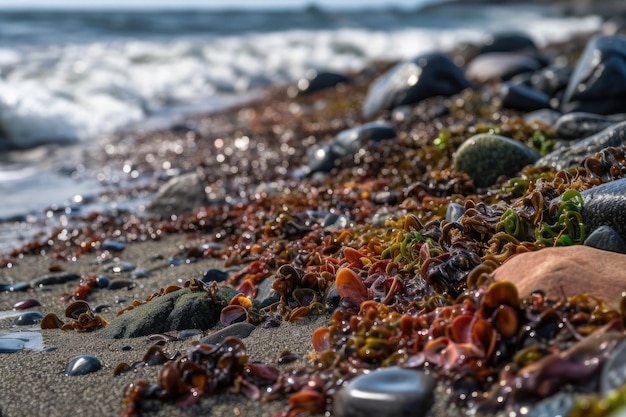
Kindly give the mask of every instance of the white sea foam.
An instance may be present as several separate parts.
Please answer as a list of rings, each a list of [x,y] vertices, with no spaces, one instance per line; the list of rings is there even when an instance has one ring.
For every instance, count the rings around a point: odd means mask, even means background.
[[[528,32],[540,46],[550,41],[563,39],[575,32],[586,32],[599,28],[600,20],[594,17],[576,18],[541,17],[534,13],[511,13],[492,8],[487,15],[476,21],[469,20],[464,28],[404,28],[396,30],[368,30],[354,27],[334,30],[294,30],[264,33],[248,33],[235,36],[183,37],[168,41],[146,40],[122,40],[67,43],[56,45],[37,45],[13,49],[6,47],[0,51],[0,131],[15,147],[29,147],[42,142],[72,142],[96,138],[104,133],[141,121],[166,108],[188,108],[205,104],[218,94],[240,94],[272,84],[291,82],[299,78],[310,68],[321,68],[337,71],[359,70],[375,59],[404,59],[426,51],[450,48],[460,41],[478,41],[488,32],[503,30],[522,30]]]

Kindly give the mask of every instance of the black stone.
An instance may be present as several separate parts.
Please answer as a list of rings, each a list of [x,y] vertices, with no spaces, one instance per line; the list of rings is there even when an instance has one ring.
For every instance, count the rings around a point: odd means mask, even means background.
[[[626,254],[626,242],[611,226],[603,225],[593,231],[584,241],[584,245],[598,249]]]
[[[420,371],[405,369],[397,367],[391,367],[374,371],[357,377],[350,381],[335,397],[334,412],[337,417],[422,417],[427,415],[433,402],[433,394],[436,384],[433,377]]]
[[[392,124],[385,122],[373,122],[345,130],[337,134],[334,143],[332,147],[334,152],[340,155],[353,154],[360,150],[367,142],[378,142],[392,139],[396,137],[396,131]]]
[[[351,79],[339,73],[329,72],[320,72],[313,70],[311,70],[302,78],[298,81],[297,85],[299,94],[309,94],[318,91],[337,86],[339,84],[346,83],[350,83]]]
[[[23,313],[14,319],[13,324],[17,326],[32,325],[37,323],[42,320],[44,316],[41,312],[37,311],[30,311],[25,313]]]
[[[31,283],[29,282],[22,281],[10,284],[6,283],[4,284],[0,284],[0,291],[7,292],[14,292],[25,291],[32,288]]]
[[[513,109],[524,111],[532,111],[549,108],[551,107],[550,102],[551,98],[545,93],[523,84],[504,83],[501,87],[500,93],[503,107]]]
[[[623,239],[626,239],[626,178],[622,178],[614,181],[608,182],[582,192],[583,202],[582,215],[587,233],[591,233],[602,226],[608,226],[615,230]]]
[[[126,243],[114,240],[107,239],[103,241],[101,245],[101,249],[111,251],[118,252],[122,252],[126,247]]]
[[[597,36],[589,41],[571,76],[560,106],[563,112],[571,112],[578,111],[602,114],[626,113],[626,36]]]
[[[600,115],[592,113],[578,112],[564,114],[557,120],[554,127],[556,136],[561,139],[573,140],[588,137],[601,131],[626,119],[625,115],[620,115],[619,118]]]
[[[215,268],[210,268],[203,274],[202,281],[207,283],[212,281],[221,282],[226,281],[229,277],[229,273],[221,269]]]
[[[477,56],[471,61],[467,67],[465,75],[468,79],[482,83],[490,81],[507,81],[518,75],[526,73],[531,73],[540,70],[543,64],[534,57],[519,53],[509,53],[495,52]]]
[[[72,273],[55,273],[47,274],[36,279],[31,282],[30,284],[33,288],[66,283],[67,282],[79,280],[82,277],[78,274]]]
[[[616,147],[620,146],[626,142],[626,122],[622,122],[611,126],[589,137],[575,141],[571,145],[560,148],[540,158],[534,165],[544,167],[552,167],[558,170],[570,168],[578,165],[586,158],[592,156],[596,153],[607,147]]]
[[[96,279],[95,285],[96,287],[101,289],[103,288],[107,288],[110,284],[111,283],[111,279],[108,277],[104,275],[99,275]]]
[[[75,357],[70,361],[66,367],[65,372],[65,376],[76,376],[83,375],[95,372],[101,369],[102,365],[100,361],[95,357],[90,355],[81,355]]]
[[[437,96],[450,96],[457,93],[470,86],[461,69],[454,64],[449,57],[441,53],[436,52],[419,55],[411,60],[403,61],[397,64],[380,77],[374,81],[370,87],[363,106],[362,113],[364,117],[370,117],[383,110],[389,110],[402,105],[416,103],[427,98]]]
[[[528,82],[535,89],[541,91],[552,97],[554,97],[562,95],[566,87],[572,72],[572,66],[548,66],[550,67],[543,68],[530,74]]]
[[[217,345],[221,343],[225,339],[232,336],[237,337],[243,339],[249,336],[256,327],[256,326],[246,322],[237,322],[239,323],[234,323],[210,335],[204,337],[200,339],[200,343],[206,344]]]
[[[477,54],[482,54],[496,52],[508,52],[524,50],[529,51],[536,51],[537,47],[534,41],[527,34],[516,32],[500,32],[489,36],[479,50]]]

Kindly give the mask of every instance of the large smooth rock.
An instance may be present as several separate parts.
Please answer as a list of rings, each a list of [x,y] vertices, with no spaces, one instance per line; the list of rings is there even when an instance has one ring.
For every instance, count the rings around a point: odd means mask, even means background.
[[[208,200],[206,195],[204,182],[200,175],[196,173],[189,173],[171,179],[165,184],[161,188],[155,197],[146,208],[148,212],[163,216],[174,214],[189,212],[196,208],[204,206],[208,204]]]
[[[581,111],[602,114],[610,114],[626,112],[626,36],[598,36],[589,41],[571,76],[561,103],[561,108],[563,112]]]
[[[489,81],[507,81],[519,74],[537,71],[542,68],[542,63],[533,57],[519,53],[494,52],[476,56],[469,64],[465,73],[467,79],[481,83],[485,83]]]
[[[350,79],[342,74],[331,72],[310,70],[297,82],[298,94],[304,95],[337,86],[338,84],[349,83]]]
[[[622,121],[626,120],[626,115],[615,115],[611,117],[592,113],[578,112],[563,114],[556,122],[554,127],[556,136],[561,139],[572,140],[588,137],[614,125]]]
[[[155,298],[124,313],[112,320],[101,332],[103,337],[114,338],[128,338],[144,336],[152,334],[189,329],[198,329],[205,330],[211,328],[219,322],[222,305],[216,304],[206,291],[191,291],[188,287]],[[224,287],[218,293],[218,298],[226,305],[235,294],[235,289]]]
[[[510,258],[494,271],[493,275],[496,280],[500,281],[504,280],[513,282],[517,287],[521,296],[528,296],[533,290],[542,289],[549,297],[570,297],[585,293],[589,293],[610,303],[613,307],[618,308],[621,298],[621,293],[626,287],[626,255],[597,249],[582,245],[575,246],[555,247],[541,249],[537,251],[519,254]]]
[[[564,146],[540,158],[536,163],[537,166],[546,167],[553,167],[557,169],[565,169],[579,165],[585,158],[592,156],[596,153],[607,147],[615,147],[620,146],[626,142],[626,122],[622,122],[610,126],[592,136],[572,142],[571,146]]]
[[[502,101],[502,106],[505,108],[514,109],[528,112],[543,109],[549,109],[551,106],[550,102],[551,98],[545,93],[524,84],[505,83],[501,86],[500,93]]]
[[[536,152],[521,143],[507,137],[485,133],[476,135],[469,138],[458,148],[453,158],[453,165],[456,170],[467,173],[478,187],[484,187],[494,184],[500,175],[511,176],[516,174],[524,167],[535,162],[539,156]]]
[[[434,52],[419,55],[411,60],[403,61],[397,64],[376,80],[371,85],[365,100],[362,111],[363,117],[370,117],[383,110],[389,110],[402,105],[413,104],[430,97],[439,96],[450,96],[457,93],[470,86],[461,69],[454,64],[451,59],[442,53]]]
[[[433,377],[420,371],[393,367],[374,371],[357,377],[352,380],[338,393],[334,406],[334,412],[337,417],[420,417],[427,415],[433,401],[433,392],[436,385]]]
[[[511,31],[506,33],[506,31],[489,35],[484,41],[477,54],[483,54],[497,52],[528,51],[537,51],[537,47],[533,39],[524,33]]]

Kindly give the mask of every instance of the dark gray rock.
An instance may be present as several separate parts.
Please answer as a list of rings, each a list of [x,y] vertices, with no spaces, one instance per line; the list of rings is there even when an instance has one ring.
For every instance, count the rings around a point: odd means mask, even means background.
[[[465,211],[465,207],[461,205],[456,203],[449,203],[449,204],[446,211],[446,216],[445,218],[446,222],[451,223],[458,221],[463,215]]]
[[[613,391],[618,389],[626,383],[626,340],[623,340],[614,348],[604,365],[601,372],[600,391],[601,396],[605,398]]]
[[[596,248],[597,249],[605,250],[620,253],[626,253],[626,242],[611,226],[603,225],[593,231],[584,241],[584,245]]]
[[[542,167],[553,167],[557,169],[564,169],[576,166],[582,162],[585,158],[591,156],[607,147],[615,147],[620,146],[625,143],[626,137],[626,121],[613,125],[590,137],[573,142],[568,146],[562,147],[544,156],[537,161],[536,165]]]
[[[191,212],[193,209],[207,205],[208,201],[205,190],[205,185],[201,176],[196,173],[189,173],[171,179],[165,184],[161,188],[155,197],[149,204],[146,209],[149,213],[164,216],[168,216],[172,214]]]
[[[576,396],[570,392],[562,392],[547,398],[537,403],[528,415],[528,417],[544,417],[567,416],[572,410],[576,404]]]
[[[598,36],[589,41],[571,76],[561,103],[561,109],[564,113],[577,111],[588,112],[602,114],[626,113],[626,37],[620,36]]]
[[[311,70],[306,73],[304,77],[299,80],[297,84],[299,94],[308,94],[325,89],[337,86],[339,84],[348,83],[352,80],[344,75],[332,72],[319,72],[315,70]]]
[[[592,113],[578,112],[563,114],[555,123],[555,133],[558,138],[570,140],[588,137],[626,119],[626,115],[618,115],[611,117]]]
[[[623,239],[626,239],[626,178],[622,178],[614,181],[608,182],[582,192],[583,202],[582,215],[587,233],[591,233],[602,226],[608,226],[615,230]]]
[[[239,323],[234,323],[214,333],[204,337],[200,339],[200,343],[206,344],[217,345],[221,343],[225,339],[228,337],[236,337],[240,339],[243,339],[249,336],[256,327],[256,326],[246,322],[237,322]]]
[[[528,80],[530,86],[537,90],[542,91],[552,97],[562,94],[566,88],[570,77],[573,70],[571,66],[561,65],[563,66],[549,66],[531,74]]]
[[[500,89],[500,94],[502,102],[502,106],[505,108],[514,109],[528,112],[543,109],[547,109],[551,107],[551,97],[545,93],[523,84],[503,83]]]
[[[437,96],[450,96],[457,93],[470,86],[461,69],[454,64],[446,55],[436,52],[419,55],[411,60],[403,61],[397,64],[376,80],[371,85],[365,100],[362,111],[363,117],[370,117],[383,110],[389,110],[402,105],[416,103],[427,98]]]
[[[356,377],[347,384],[336,396],[334,406],[334,414],[338,417],[421,417],[427,415],[433,402],[433,394],[436,384],[433,377],[420,371],[393,367],[389,367]]]
[[[391,123],[376,121],[342,131],[336,135],[333,146],[333,149],[338,155],[353,154],[357,152],[368,142],[379,142],[392,139],[396,137],[396,130]]]
[[[65,372],[65,376],[76,376],[83,375],[95,372],[101,369],[102,365],[99,359],[94,356],[90,355],[80,355],[75,357],[70,361],[66,367]]]
[[[37,311],[28,311],[30,312],[23,313],[14,319],[13,324],[17,326],[32,325],[42,320],[44,316],[41,312]]]
[[[513,176],[526,166],[535,162],[539,156],[536,152],[521,143],[507,137],[490,134],[479,134],[467,139],[457,150],[453,158],[453,165],[456,170],[467,173],[473,180],[477,187],[484,187],[494,184],[499,176]]]
[[[561,115],[561,113],[555,110],[549,109],[542,109],[534,111],[525,114],[523,117],[524,120],[527,124],[537,122],[544,124],[548,126],[553,126]]]
[[[102,331],[102,336],[110,338],[126,338],[144,336],[156,333],[161,333],[186,329],[196,329],[207,330],[219,322],[222,306],[227,304],[236,293],[234,289],[226,287],[218,290],[218,297],[222,305],[216,304],[206,291],[192,291],[186,288],[157,297],[114,318]]]
[[[465,72],[467,79],[481,83],[485,83],[491,81],[507,81],[517,75],[536,71],[542,68],[543,64],[533,57],[521,53],[507,52],[494,52],[476,56],[469,64]]]
[[[487,53],[500,52],[527,51],[536,51],[537,47],[533,39],[524,33],[516,32],[502,32],[489,35],[484,41],[477,54],[483,54]]]

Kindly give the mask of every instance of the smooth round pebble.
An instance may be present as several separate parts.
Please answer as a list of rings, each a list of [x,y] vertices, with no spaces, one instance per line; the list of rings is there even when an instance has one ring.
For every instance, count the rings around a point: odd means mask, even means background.
[[[89,355],[80,355],[75,357],[70,361],[66,367],[65,372],[65,376],[74,376],[83,375],[95,372],[99,370],[102,366],[101,362],[96,357]]]
[[[626,239],[626,178],[622,178],[617,180],[605,183],[582,192],[583,201],[582,216],[588,234],[603,226],[609,226],[617,232],[622,238]]]
[[[112,280],[108,277],[104,275],[99,275],[96,279],[95,285],[96,287],[101,289],[106,288],[110,285],[111,281]]]
[[[626,242],[611,226],[603,225],[596,229],[585,239],[583,244],[598,249],[626,254]]]
[[[14,320],[13,324],[19,326],[27,325],[31,325],[35,324],[43,319],[44,315],[38,311],[30,311],[20,315]]]
[[[244,339],[249,336],[256,327],[256,326],[246,322],[238,322],[230,325],[212,334],[206,336],[200,339],[200,343],[207,344],[216,345],[220,343],[228,337],[232,337],[232,336]]]
[[[465,207],[464,206],[457,203],[449,203],[449,204],[446,211],[446,216],[445,218],[446,222],[451,223],[458,221],[463,215],[465,211]]]
[[[29,299],[25,299],[18,302],[13,305],[13,309],[16,310],[25,310],[34,307],[41,306],[41,304],[38,300],[30,298]]]
[[[433,392],[436,385],[434,378],[420,371],[405,369],[397,367],[390,367],[359,376],[350,381],[336,396],[334,410],[336,417],[400,417],[404,416],[421,417],[427,414],[433,402]]]
[[[123,251],[126,247],[126,243],[114,240],[107,239],[103,241],[101,245],[101,249],[110,251],[119,252]]]
[[[211,281],[221,282],[226,281],[229,277],[228,272],[218,268],[211,268],[205,271],[201,280],[204,282],[213,282]]]
[[[12,353],[17,352],[23,350],[26,342],[25,340],[14,338],[0,338],[0,353]]]

